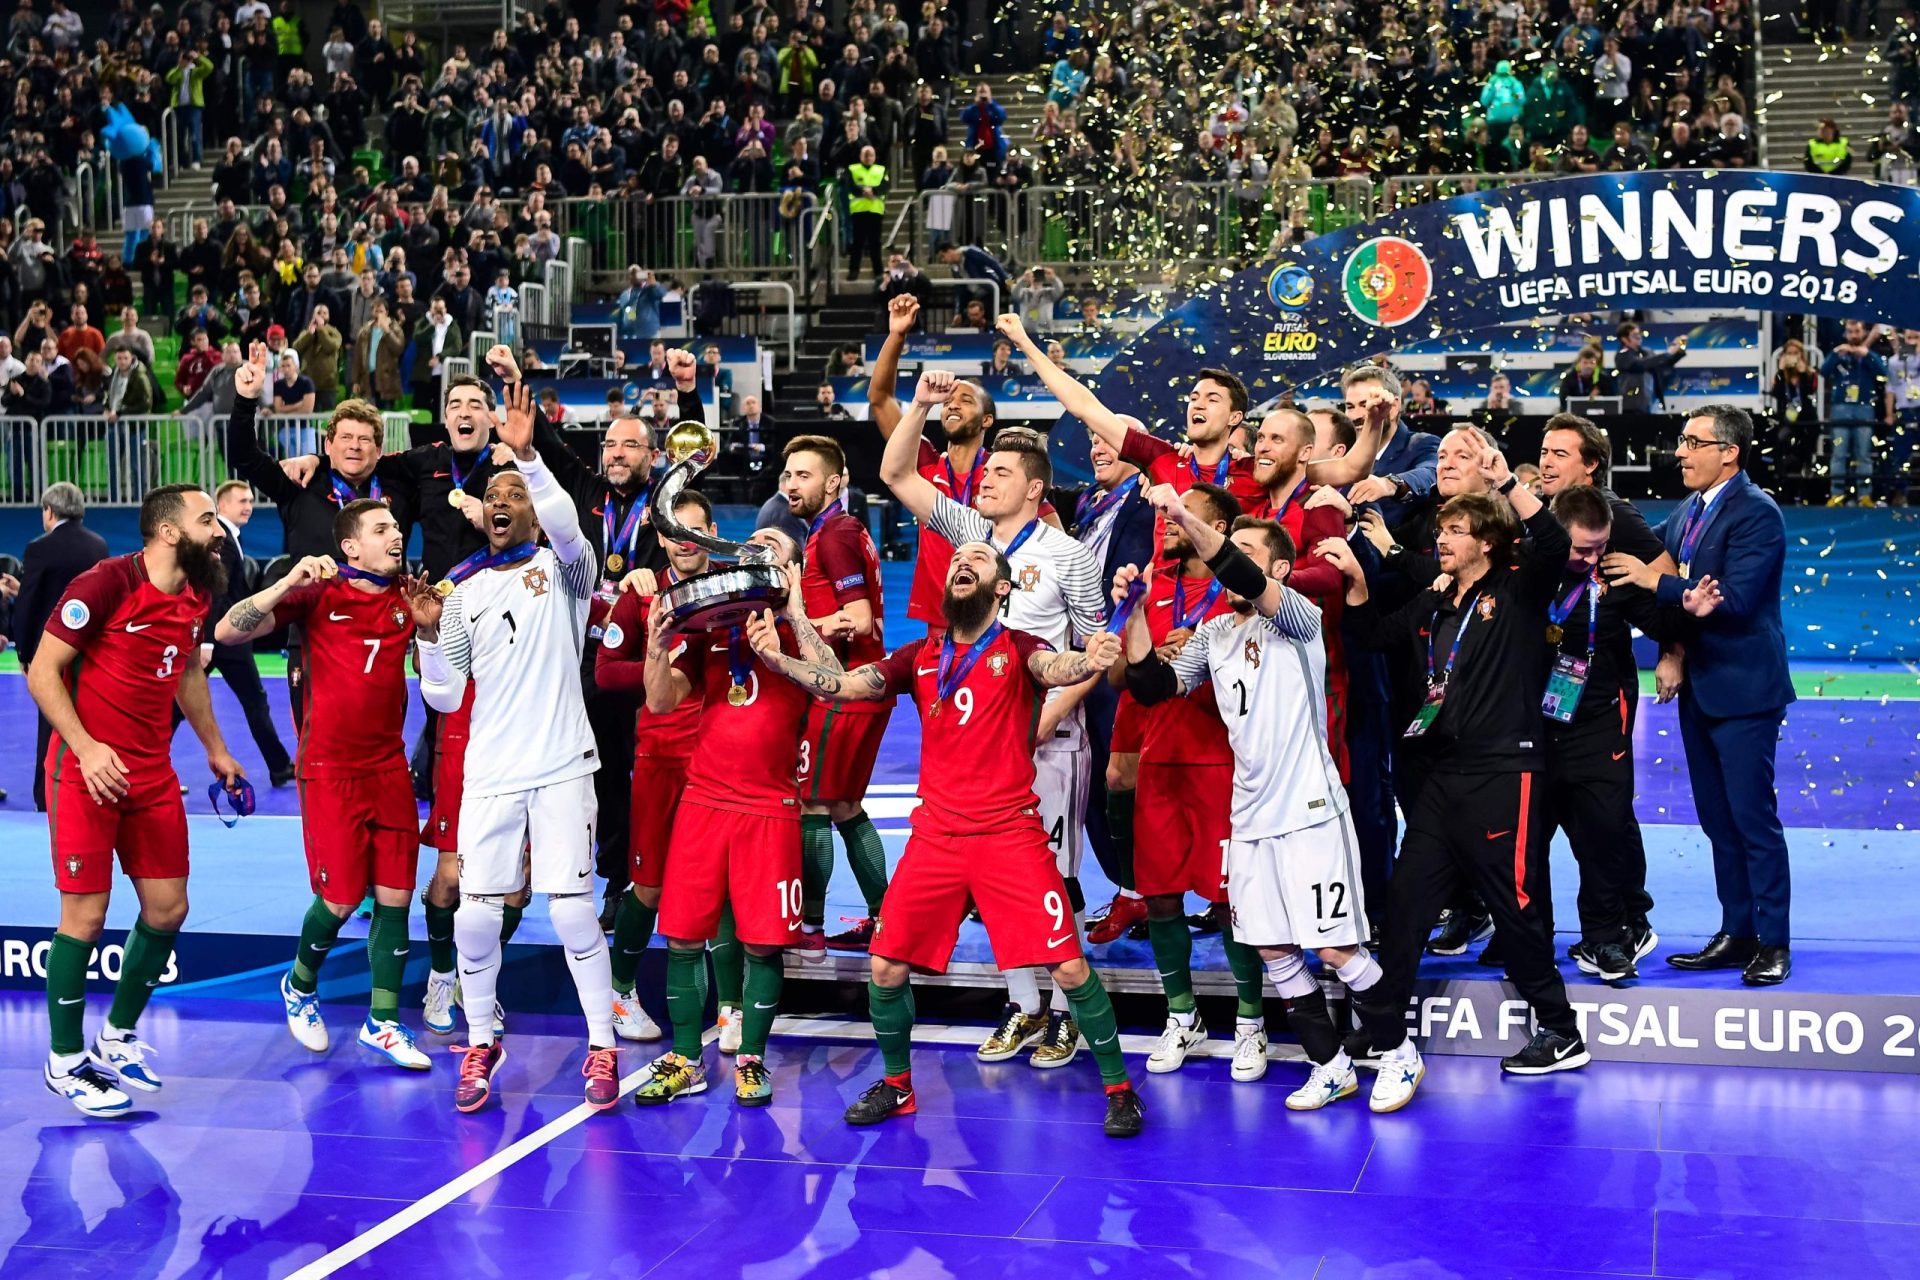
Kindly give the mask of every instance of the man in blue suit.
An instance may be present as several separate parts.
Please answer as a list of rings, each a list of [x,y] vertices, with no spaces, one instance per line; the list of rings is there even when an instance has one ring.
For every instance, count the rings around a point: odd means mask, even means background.
[[[1613,554],[1602,564],[1610,579],[1652,589],[1661,605],[1679,605],[1683,594],[1711,577],[1718,585],[1722,603],[1707,618],[1686,618],[1683,633],[1685,679],[1680,692],[1680,724],[1700,825],[1712,844],[1717,891],[1723,910],[1721,927],[1700,951],[1668,956],[1669,965],[1688,970],[1740,969],[1746,985],[1776,985],[1790,976],[1789,861],[1775,794],[1775,750],[1786,707],[1795,697],[1789,676],[1779,601],[1786,547],[1783,517],[1774,501],[1741,471],[1754,437],[1751,418],[1739,408],[1715,404],[1687,418],[1676,451],[1690,498],[1671,514],[1659,533],[1680,573],[1662,574],[1629,555]]]

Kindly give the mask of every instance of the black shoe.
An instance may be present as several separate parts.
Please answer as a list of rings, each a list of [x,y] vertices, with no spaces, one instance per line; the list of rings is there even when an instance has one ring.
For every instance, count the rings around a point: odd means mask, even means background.
[[[1516,1053],[1501,1059],[1502,1070],[1515,1075],[1541,1075],[1583,1067],[1590,1061],[1590,1054],[1584,1040],[1578,1035],[1564,1035],[1543,1028],[1537,1031],[1527,1045]]]
[[[1188,915],[1186,921],[1189,927],[1196,936],[1207,936],[1222,932],[1220,923],[1215,912],[1208,910]]]
[[[1736,939],[1725,933],[1716,933],[1699,951],[1674,954],[1667,957],[1667,964],[1682,970],[1699,971],[1744,968],[1755,956],[1759,948],[1756,939]]]
[[[856,921],[851,929],[827,937],[826,945],[829,950],[867,951],[874,935],[875,923],[873,918],[866,918]]]
[[[867,1089],[844,1113],[845,1122],[853,1126],[862,1127],[874,1125],[892,1117],[913,1114],[917,1109],[917,1103],[910,1082],[904,1086],[884,1077]]]
[[[1659,943],[1659,937],[1647,920],[1641,917],[1632,923],[1629,928],[1631,943],[1631,955],[1635,962],[1645,959]]]
[[[1791,976],[1792,966],[1789,946],[1760,946],[1752,959],[1744,968],[1742,974],[1743,983],[1750,986],[1764,986],[1779,985]]]
[[[1117,1138],[1129,1138],[1138,1136],[1142,1131],[1144,1114],[1139,1095],[1130,1085],[1110,1090],[1107,1094],[1107,1105],[1103,1128],[1106,1136]]]
[[[1454,956],[1463,954],[1473,942],[1489,937],[1492,932],[1492,923],[1488,917],[1450,910],[1443,914],[1438,930],[1427,943],[1426,952],[1441,956]]]
[[[0,788],[0,804],[4,804],[8,798],[8,793],[4,788]]]
[[[611,934],[615,927],[620,896],[610,893],[606,898],[599,916],[599,926],[602,933]]]
[[[1382,1055],[1375,1047],[1369,1032],[1363,1027],[1348,1033],[1343,1042],[1343,1048],[1356,1067],[1378,1069]]]
[[[1567,947],[1566,957],[1575,962],[1580,972],[1591,975],[1596,973],[1589,946],[1583,939]]]
[[[271,785],[275,788],[283,787],[293,782],[296,776],[295,768],[290,764],[279,769],[271,770],[270,775]]]
[[[1149,922],[1143,919],[1129,928],[1126,933],[1126,937],[1131,940],[1144,941],[1150,938]]]
[[[1477,958],[1477,964],[1487,967],[1505,969],[1505,962],[1500,937],[1497,933],[1490,938]]]
[[[1589,972],[1606,982],[1612,983],[1637,978],[1637,969],[1633,958],[1622,944],[1615,943],[1603,943],[1587,949],[1588,964],[1581,965],[1583,972]]]

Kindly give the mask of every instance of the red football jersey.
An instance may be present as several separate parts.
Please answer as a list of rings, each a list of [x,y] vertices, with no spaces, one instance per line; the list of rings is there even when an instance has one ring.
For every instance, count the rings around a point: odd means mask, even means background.
[[[684,796],[714,808],[749,814],[781,816],[800,812],[796,769],[810,696],[799,686],[768,669],[757,659],[742,629],[686,635],[686,646],[672,662],[693,684],[689,699],[704,704],[699,729],[699,751],[691,757]],[[729,700],[734,662],[744,663],[745,700],[736,707]],[[784,653],[799,657],[798,646],[787,626],[780,627]]]
[[[1231,764],[1234,759],[1225,728],[1217,709],[1212,681],[1187,695],[1140,708],[1143,764]],[[1232,611],[1224,589],[1207,599],[1209,591],[1217,584],[1214,579],[1183,579],[1175,572],[1157,573],[1140,608],[1144,609],[1150,636],[1155,647],[1165,643],[1183,610],[1194,629],[1207,619]]]
[[[1169,484],[1183,494],[1196,482],[1204,480],[1224,485],[1248,511],[1265,503],[1265,490],[1255,477],[1252,458],[1227,456],[1225,474],[1221,475],[1217,464],[1212,468],[1205,467],[1195,458],[1182,459],[1175,445],[1143,431],[1128,429],[1121,455],[1122,459],[1140,468],[1152,484]],[[1164,521],[1156,518],[1154,541],[1156,555],[1163,544]]]
[[[807,615],[811,621],[833,614],[850,602],[865,599],[871,608],[874,624],[871,635],[835,640],[831,645],[848,671],[885,658],[883,597],[878,552],[868,531],[860,520],[842,511],[818,521],[809,536],[805,551],[801,585]],[[884,705],[862,701],[842,703],[842,711],[858,714],[875,714]]]
[[[338,577],[294,588],[274,609],[276,620],[301,625],[306,637],[300,695],[304,703],[297,764],[300,778],[379,773],[408,766],[404,727],[408,696],[405,660],[416,629],[399,584],[369,593]]]
[[[113,749],[134,780],[173,776],[170,754],[172,732],[171,711],[187,663],[196,664],[210,599],[190,586],[171,596],[151,583],[142,552],[106,559],[76,577],[46,627],[46,634],[60,638],[81,653],[67,670],[67,684],[81,722],[90,736]],[[65,749],[58,733],[50,739],[48,761],[57,761]]]
[[[648,619],[652,601],[633,592],[621,593],[613,607],[596,657],[595,682],[600,689],[643,694],[645,653],[648,642]],[[683,759],[690,757],[701,726],[703,701],[697,690],[667,714],[655,714],[642,705],[636,719],[635,756]],[[671,654],[677,658],[690,642],[703,639],[681,635],[673,638]],[[674,580],[670,569],[661,576],[663,584]]]
[[[914,829],[932,834],[975,836],[1032,821],[1038,805],[1033,758],[1036,730],[1046,691],[1031,677],[1026,664],[1031,653],[1053,651],[1045,641],[1028,633],[1002,628],[946,699],[938,699],[942,634],[907,644],[883,660],[890,696],[909,692],[922,714],[919,802],[912,819]],[[954,667],[963,664],[971,647],[955,653]]]

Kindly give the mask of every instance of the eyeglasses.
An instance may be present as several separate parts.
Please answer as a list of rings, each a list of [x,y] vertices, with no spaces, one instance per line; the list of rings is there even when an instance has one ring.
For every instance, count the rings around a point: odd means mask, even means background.
[[[1727,448],[1732,447],[1730,443],[1712,439],[1683,434],[1676,440],[1676,452],[1685,453],[1698,449],[1709,447]]]

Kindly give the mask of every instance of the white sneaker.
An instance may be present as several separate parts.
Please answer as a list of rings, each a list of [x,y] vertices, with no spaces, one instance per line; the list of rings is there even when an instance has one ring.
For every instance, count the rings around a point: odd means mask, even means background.
[[[1397,1111],[1409,1103],[1424,1075],[1424,1062],[1416,1046],[1409,1037],[1399,1047],[1380,1055],[1377,1075],[1370,1096],[1369,1106],[1372,1113],[1383,1114]]]
[[[428,1031],[442,1035],[450,1034],[455,1030],[454,999],[457,977],[452,973],[443,974],[430,972],[427,984],[423,1008],[423,1023]]]
[[[1259,1080],[1267,1073],[1269,1066],[1268,1050],[1269,1042],[1264,1026],[1236,1031],[1230,1076],[1235,1082],[1249,1082]]]
[[[642,1007],[636,993],[630,993],[624,996],[616,992],[613,1001],[614,1032],[620,1038],[632,1041],[655,1041],[662,1038],[663,1032]]]
[[[411,1031],[398,1021],[376,1020],[369,1015],[362,1024],[357,1039],[360,1045],[382,1055],[395,1065],[408,1070],[425,1071],[430,1069],[430,1058],[416,1046]]]
[[[119,1038],[108,1038],[104,1032],[95,1041],[88,1056],[94,1064],[117,1078],[121,1084],[149,1092],[159,1092],[163,1083],[146,1058],[155,1051],[129,1031]]]
[[[1327,1063],[1314,1065],[1307,1082],[1288,1096],[1285,1103],[1288,1110],[1299,1111],[1317,1110],[1358,1091],[1357,1079],[1352,1061],[1343,1051],[1338,1051],[1334,1059]]]
[[[1179,1070],[1189,1052],[1206,1039],[1206,1029],[1196,1012],[1190,1024],[1182,1024],[1177,1015],[1169,1014],[1165,1029],[1149,1055],[1146,1065],[1149,1072],[1158,1074],[1169,1073]]]
[[[319,1013],[316,995],[302,993],[291,987],[289,974],[283,976],[280,986],[288,1027],[295,1040],[311,1052],[319,1053],[327,1051],[330,1042],[327,1029]]]
[[[67,1099],[82,1114],[93,1117],[113,1117],[127,1114],[132,1108],[132,1099],[119,1088],[93,1063],[84,1059],[70,1071],[58,1072],[50,1061],[43,1067],[43,1080],[48,1090]]]
[[[742,1034],[742,1017],[739,1009],[725,1005],[719,1007],[718,1026],[719,1031],[718,1044],[719,1053],[729,1055],[737,1054],[740,1046]]]

